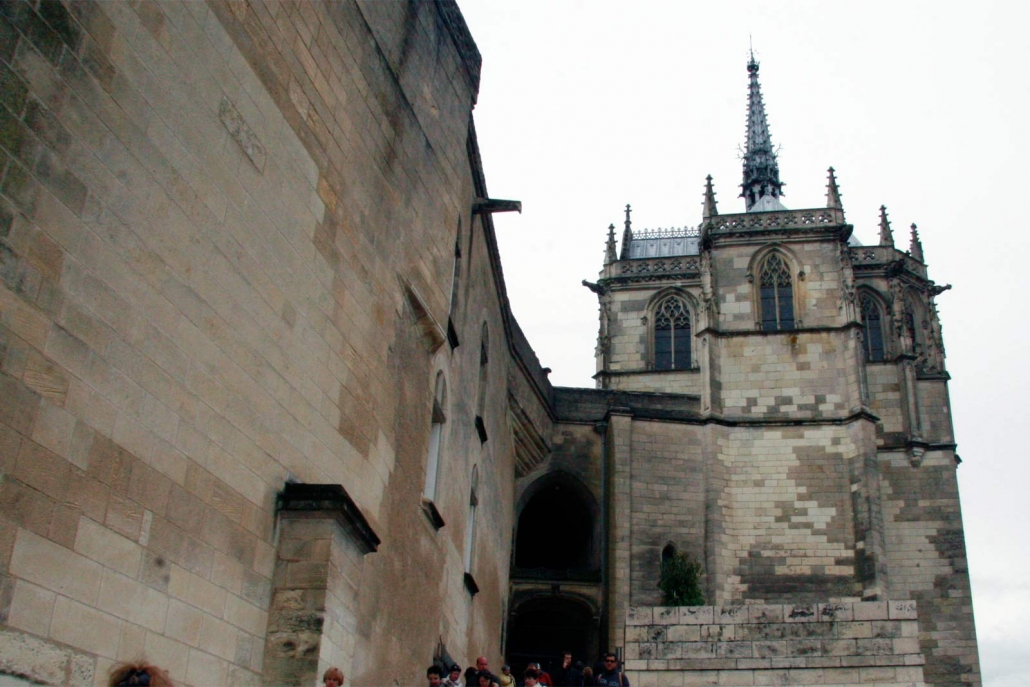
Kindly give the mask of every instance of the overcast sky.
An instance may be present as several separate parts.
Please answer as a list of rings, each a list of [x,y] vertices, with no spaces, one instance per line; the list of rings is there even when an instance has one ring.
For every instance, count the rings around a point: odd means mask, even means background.
[[[760,79],[789,209],[825,206],[826,168],[835,166],[848,220],[862,242],[876,243],[878,207],[886,204],[899,248],[908,246],[908,225],[918,223],[931,279],[955,288],[937,298],[945,339],[958,449],[964,461],[959,471],[983,675],[989,687],[1030,686],[1030,552],[1025,495],[1030,475],[1023,435],[1030,376],[1026,362],[1028,274],[1027,178],[1030,81],[1026,78],[1028,3],[622,2],[539,0],[458,0],[483,57],[482,86],[475,116],[491,197],[522,200],[523,214],[494,215],[512,309],[556,385],[592,386],[598,302],[579,282],[597,279],[608,223],[621,230],[624,205],[632,203],[634,228],[698,226],[705,175],[712,174],[721,213],[742,212],[740,149],[744,139],[749,35],[761,64]]]

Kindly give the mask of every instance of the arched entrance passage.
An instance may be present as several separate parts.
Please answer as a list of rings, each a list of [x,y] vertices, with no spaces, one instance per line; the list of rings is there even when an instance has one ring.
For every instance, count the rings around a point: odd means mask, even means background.
[[[510,619],[507,660],[516,675],[520,675],[529,662],[539,662],[546,671],[552,672],[560,666],[560,652],[567,650],[571,651],[575,660],[592,666],[598,651],[598,623],[588,605],[573,598],[556,596],[527,600],[513,612]]]
[[[599,569],[600,563],[596,544],[599,533],[598,511],[595,500],[583,483],[566,473],[558,472],[541,478],[530,492],[519,514],[516,536],[514,565],[516,569],[543,571],[579,572]]]
[[[512,574],[512,591],[506,649],[507,658],[513,669],[521,671],[528,662],[537,661],[549,672],[560,665],[560,651],[567,649],[572,651],[574,659],[590,664],[596,659],[600,641],[599,632],[601,614],[601,520],[598,502],[586,484],[571,474],[558,470],[541,476],[528,486],[517,501],[517,524]]]

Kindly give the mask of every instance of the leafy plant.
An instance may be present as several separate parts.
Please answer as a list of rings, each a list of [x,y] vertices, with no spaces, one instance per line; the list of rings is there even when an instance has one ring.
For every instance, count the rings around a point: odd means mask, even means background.
[[[676,553],[662,562],[661,577],[658,586],[663,593],[662,606],[694,606],[705,605],[704,594],[700,582],[703,572],[701,564],[693,560],[685,553]]]

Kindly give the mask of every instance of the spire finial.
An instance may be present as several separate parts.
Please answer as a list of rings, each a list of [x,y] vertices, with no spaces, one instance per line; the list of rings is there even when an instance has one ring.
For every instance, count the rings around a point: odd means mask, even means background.
[[[912,257],[920,262],[924,262],[923,248],[918,233],[917,226],[914,222],[911,226],[911,235],[909,253]]]
[[[614,231],[614,224],[610,224],[608,230],[608,235],[607,239],[604,264],[609,265],[617,260],[616,245]]]
[[[703,208],[703,218],[706,220],[718,215],[717,202],[715,198],[715,194],[712,182],[714,180],[709,173],[706,178]]]
[[[894,247],[894,240],[892,230],[888,219],[885,205],[880,205],[880,217],[879,226],[880,232],[879,245],[884,246]]]
[[[832,209],[843,210],[840,195],[834,169],[831,165],[828,170],[827,201],[827,208]]]
[[[749,88],[746,139],[746,149],[743,158],[743,179],[741,197],[745,198],[747,211],[784,210],[778,199],[782,194],[783,183],[779,180],[779,171],[766,117],[758,76],[759,64],[751,49],[747,66],[749,77]],[[755,206],[763,198],[767,199],[755,209]]]

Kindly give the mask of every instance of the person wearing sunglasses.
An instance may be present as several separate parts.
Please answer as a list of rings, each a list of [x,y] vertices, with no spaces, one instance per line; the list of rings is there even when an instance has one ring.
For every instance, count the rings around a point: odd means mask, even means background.
[[[600,687],[630,687],[630,681],[622,671],[621,666],[617,658],[616,654],[610,652],[605,654],[603,662],[603,668],[595,678],[595,684]]]

